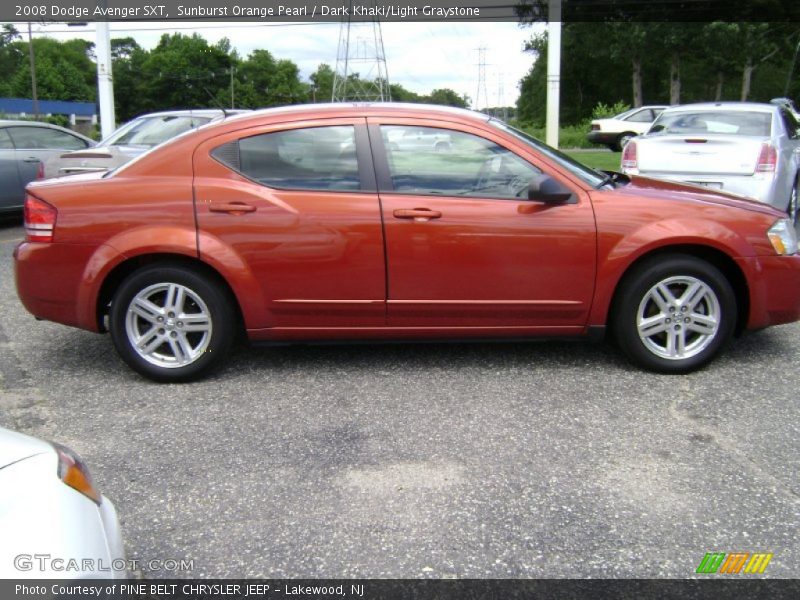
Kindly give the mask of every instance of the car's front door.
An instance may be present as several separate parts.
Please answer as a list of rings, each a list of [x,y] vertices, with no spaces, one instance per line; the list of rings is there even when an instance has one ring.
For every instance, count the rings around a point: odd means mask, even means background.
[[[194,154],[196,216],[200,235],[199,250],[202,257],[231,251],[244,262],[247,273],[256,279],[267,308],[257,325],[261,328],[341,328],[385,326],[385,267],[381,217],[364,119],[327,119],[280,125],[262,126],[227,134],[204,143]],[[209,240],[220,240],[221,246],[209,246]]]
[[[390,326],[474,328],[468,335],[510,334],[502,328],[515,327],[519,333],[530,333],[579,331],[585,326],[594,287],[596,244],[595,222],[590,201],[576,186],[570,202],[555,204],[528,200],[528,187],[531,180],[550,175],[504,145],[502,138],[482,131],[465,129],[458,131],[445,124],[430,123],[427,134],[447,136],[451,142],[447,152],[423,151],[408,152],[389,142],[400,137],[406,127],[421,128],[407,121],[370,118],[370,136],[376,161],[386,241],[388,284],[388,322]]]

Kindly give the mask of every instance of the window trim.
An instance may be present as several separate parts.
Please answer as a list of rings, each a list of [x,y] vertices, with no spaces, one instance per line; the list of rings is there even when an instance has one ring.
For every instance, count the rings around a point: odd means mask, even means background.
[[[227,169],[243,177],[253,183],[267,189],[286,192],[344,193],[351,194],[377,194],[377,187],[371,152],[369,146],[369,139],[365,122],[342,122],[326,124],[322,123],[311,125],[293,122],[291,127],[285,127],[288,123],[279,124],[285,126],[248,135],[248,130],[239,130],[236,137],[221,144],[216,145],[208,151],[208,157]],[[295,131],[322,128],[326,127],[353,127],[355,143],[358,176],[360,184],[360,189],[354,190],[343,190],[296,187],[291,188],[268,185],[250,176],[240,169],[236,169],[220,160],[213,154],[214,150],[232,142],[236,143],[238,148],[239,141],[246,138]]]
[[[511,198],[506,196],[467,196],[416,192],[412,193],[395,190],[389,165],[388,156],[381,131],[381,127],[416,127],[432,129],[437,129],[474,136],[490,142],[508,151],[537,171],[546,176],[553,177],[553,175],[547,172],[507,146],[485,136],[469,131],[465,131],[454,126],[449,127],[442,123],[411,124],[400,122],[395,123],[382,120],[378,122],[370,122],[367,127],[371,144],[373,161],[378,187],[378,193],[396,196],[416,196],[443,199],[474,200],[495,200],[517,202],[535,202],[526,197]]]

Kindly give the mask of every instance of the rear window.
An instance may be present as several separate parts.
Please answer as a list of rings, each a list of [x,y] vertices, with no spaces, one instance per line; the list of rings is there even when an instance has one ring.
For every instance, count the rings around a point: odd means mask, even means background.
[[[766,137],[771,136],[772,113],[748,111],[698,111],[691,112],[663,113],[654,123],[648,134],[665,134],[694,135],[719,134]]]

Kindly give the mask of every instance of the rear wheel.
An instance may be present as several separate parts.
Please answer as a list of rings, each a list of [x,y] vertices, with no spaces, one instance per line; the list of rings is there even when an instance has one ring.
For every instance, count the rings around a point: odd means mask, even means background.
[[[631,132],[626,132],[621,134],[617,139],[616,148],[617,151],[622,151],[627,144],[632,139],[637,135]]]
[[[188,381],[205,375],[217,368],[228,354],[235,336],[235,320],[230,300],[215,282],[191,269],[177,265],[147,266],[135,272],[123,282],[113,299],[110,318],[112,340],[119,355],[135,371],[155,381],[167,382]]]
[[[705,261],[685,255],[672,255],[659,257],[642,264],[626,278],[619,292],[612,323],[618,344],[625,354],[635,363],[647,369],[665,373],[683,373],[699,368],[713,359],[733,333],[736,317],[736,300],[731,285],[718,269]]]

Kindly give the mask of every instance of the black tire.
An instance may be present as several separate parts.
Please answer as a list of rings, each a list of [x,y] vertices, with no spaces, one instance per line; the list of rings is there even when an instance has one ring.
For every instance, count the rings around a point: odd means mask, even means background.
[[[729,281],[715,266],[698,258],[679,254],[658,256],[639,265],[624,278],[617,293],[611,323],[614,336],[621,350],[634,363],[648,370],[664,373],[686,373],[702,367],[712,360],[732,336],[737,320],[737,305],[735,295]],[[681,339],[684,347],[681,353]]]
[[[124,280],[113,297],[110,318],[110,333],[118,355],[134,370],[145,377],[158,382],[180,382],[198,379],[209,374],[221,365],[229,354],[237,332],[236,320],[231,298],[215,281],[183,265],[167,263],[140,268]],[[136,311],[130,310],[136,300]]]
[[[624,132],[618,136],[615,146],[616,150],[621,152],[626,144],[633,138],[638,134],[631,132]]]

